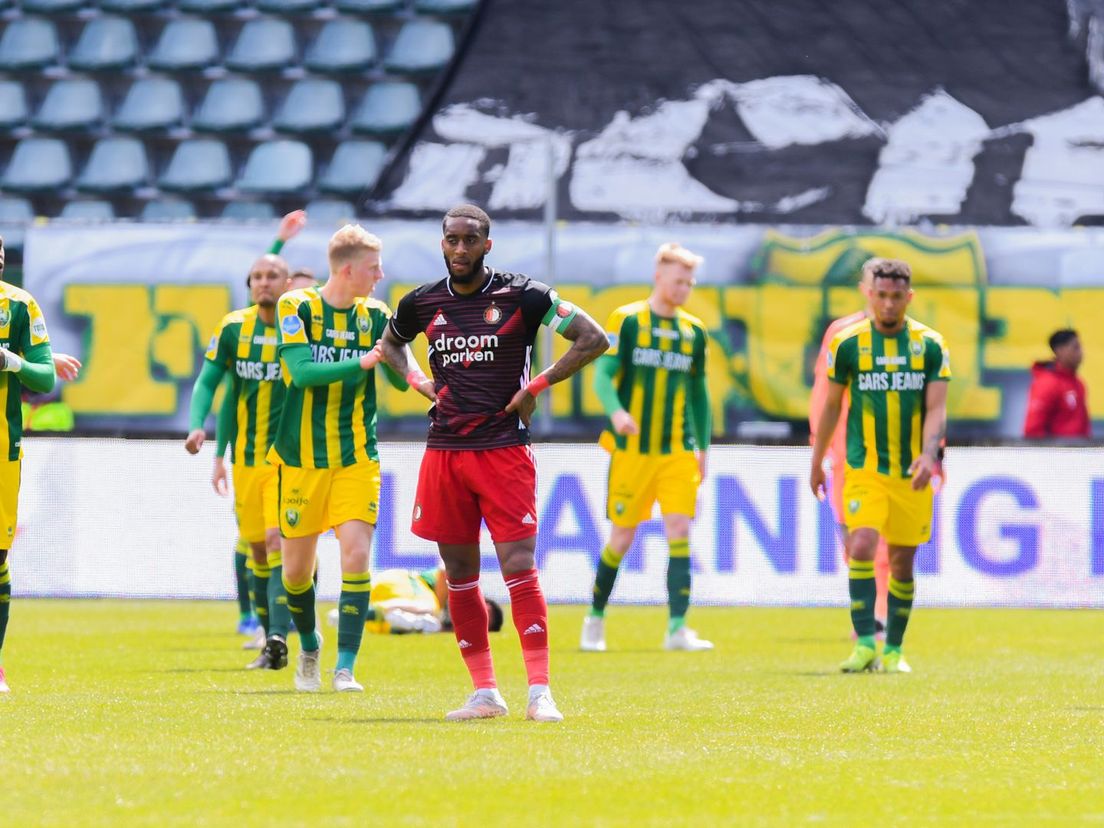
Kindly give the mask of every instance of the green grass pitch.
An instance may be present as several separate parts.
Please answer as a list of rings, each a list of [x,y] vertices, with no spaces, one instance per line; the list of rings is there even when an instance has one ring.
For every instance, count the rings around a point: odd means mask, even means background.
[[[470,688],[452,636],[366,636],[357,672],[367,689],[364,695],[294,694],[291,671],[247,674],[230,604],[196,602],[39,601],[15,600],[4,660],[15,692],[0,701],[0,823],[11,826],[40,825],[655,825],[1052,824],[1104,822],[1104,660],[1101,656],[1101,614],[1092,611],[917,610],[907,642],[913,675],[839,675],[834,668],[850,649],[844,610],[694,608],[691,623],[718,646],[712,654],[665,653],[661,648],[664,608],[610,608],[607,655],[576,651],[582,607],[552,608],[553,688],[567,721],[557,726],[524,721],[525,682],[516,635],[510,624],[492,639],[501,688],[512,710],[508,719],[452,724],[441,715],[462,702]],[[327,627],[324,666],[332,669],[336,634]]]

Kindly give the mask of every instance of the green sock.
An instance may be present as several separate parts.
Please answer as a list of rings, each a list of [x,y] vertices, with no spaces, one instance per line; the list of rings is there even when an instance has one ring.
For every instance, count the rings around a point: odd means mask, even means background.
[[[888,613],[886,632],[886,650],[900,650],[905,632],[909,619],[914,598],[915,581],[898,581],[891,576],[888,583],[887,609]]]
[[[5,559],[0,566],[0,652],[2,650],[9,618],[12,587],[11,582],[10,563]],[[2,550],[6,555],[6,550]]]
[[[607,545],[602,551],[594,585],[592,603],[590,615],[598,617],[604,616],[605,608],[612,592],[617,575],[619,566],[625,553],[618,553]]]
[[[278,636],[286,640],[290,625],[290,613],[288,607],[287,593],[283,585],[282,574],[282,559],[279,551],[270,551],[268,553],[270,572],[268,584],[268,591],[269,625],[267,635],[272,636]]]
[[[341,591],[338,604],[338,650],[337,669],[347,669],[352,670],[361,644],[368,609],[370,589],[370,573],[343,574]]]
[[[875,631],[875,620],[874,609],[876,597],[876,586],[873,561],[862,561],[851,559],[849,563],[849,579],[850,609],[853,627],[861,645],[873,647]]]
[[[251,594],[255,608],[256,615],[264,630],[266,638],[268,636],[270,619],[268,607],[268,595],[271,570],[267,564],[263,565],[255,563],[251,575],[252,587]]]
[[[288,609],[295,622],[300,638],[302,649],[308,651],[318,650],[319,646],[316,634],[315,599],[315,589],[313,581],[308,581],[305,585],[299,586],[290,585],[284,575],[283,584],[287,594],[287,603]]]
[[[673,634],[684,625],[690,601],[691,587],[691,576],[689,540],[684,538],[669,541],[670,556],[667,573],[667,583],[669,610],[669,619],[668,632]]]
[[[249,590],[249,580],[247,570],[248,553],[242,551],[241,545],[235,550],[234,565],[238,602],[241,621],[247,620],[252,616]]]

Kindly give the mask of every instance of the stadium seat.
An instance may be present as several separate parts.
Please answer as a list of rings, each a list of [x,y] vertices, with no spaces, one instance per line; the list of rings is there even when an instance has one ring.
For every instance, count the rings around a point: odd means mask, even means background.
[[[25,90],[22,83],[12,80],[1,80],[0,85],[0,130],[9,130],[18,128],[25,125],[29,116]]]
[[[151,76],[138,80],[130,87],[113,120],[113,126],[118,130],[135,132],[166,129],[180,125],[184,117],[184,99],[179,83],[171,78]]]
[[[169,0],[100,0],[99,5],[103,11],[126,14],[155,12],[161,10],[169,4]]]
[[[371,86],[356,109],[350,121],[350,127],[355,132],[376,135],[393,135],[404,131],[411,127],[421,113],[421,104],[417,86],[407,82],[381,82]]]
[[[215,27],[211,21],[193,18],[179,18],[170,21],[163,31],[148,59],[151,68],[167,71],[181,71],[202,69],[215,64],[219,58],[219,50]]]
[[[338,11],[360,15],[373,14],[391,14],[404,8],[402,0],[336,0],[335,6]]]
[[[311,183],[313,160],[310,148],[301,142],[286,140],[277,140],[263,143],[254,148],[249,157],[237,186],[245,192],[293,193],[307,187]]]
[[[318,227],[329,228],[340,226],[355,219],[356,215],[356,209],[350,202],[337,199],[316,199],[308,203],[305,208],[311,224]]]
[[[228,202],[221,214],[222,219],[237,221],[270,221],[276,217],[275,211],[270,203],[239,200]]]
[[[246,6],[244,0],[180,0],[178,6],[182,11],[202,15],[226,13],[236,11]]]
[[[115,212],[111,202],[98,200],[84,200],[82,201],[71,201],[66,204],[60,214],[58,218],[79,221],[110,221],[115,219]]]
[[[56,28],[51,21],[32,17],[20,17],[8,23],[0,40],[0,70],[9,71],[22,71],[39,69],[56,63],[59,55],[59,43]]]
[[[472,11],[478,4],[479,0],[415,0],[414,5],[415,11],[420,14],[442,15],[459,14],[466,14]]]
[[[41,14],[69,14],[82,8],[88,4],[88,0],[22,0],[22,8],[26,13]]]
[[[136,61],[139,51],[137,35],[133,23],[127,18],[106,15],[92,19],[86,24],[75,46],[68,51],[67,59],[70,67],[78,70],[89,71],[115,70],[132,66]]]
[[[144,145],[140,140],[130,137],[107,137],[96,141],[86,166],[77,181],[78,190],[107,193],[125,191],[146,185],[149,178],[149,166]]]
[[[345,118],[344,96],[341,87],[336,81],[311,78],[298,81],[291,89],[283,104],[273,119],[273,126],[277,131],[299,133],[334,131],[341,126]]]
[[[293,29],[289,21],[273,18],[258,18],[247,22],[243,27],[226,61],[226,65],[232,69],[249,73],[280,70],[297,63],[296,48]]]
[[[3,239],[4,246],[10,250],[22,248],[26,229],[34,220],[34,211],[29,200],[18,197],[0,197],[0,235]]]
[[[257,8],[262,12],[274,14],[298,14],[310,12],[316,9],[322,4],[320,0],[257,0]]]
[[[374,31],[368,22],[347,18],[338,18],[327,22],[311,45],[304,60],[306,67],[313,71],[322,73],[363,71],[376,62],[377,54]]]
[[[247,78],[229,77],[215,81],[208,90],[192,121],[192,128],[201,131],[224,132],[245,131],[260,125],[265,117],[263,97],[257,82]]]
[[[386,149],[380,142],[351,140],[339,144],[328,167],[319,182],[319,188],[324,191],[357,196],[373,187],[380,174],[386,154]]]
[[[0,188],[29,192],[61,189],[68,185],[72,176],[72,166],[69,150],[64,141],[54,138],[25,138],[17,144],[4,176],[0,181]]]
[[[215,139],[193,139],[185,141],[178,145],[166,170],[159,180],[159,185],[166,190],[177,191],[192,191],[211,190],[228,185],[232,177],[231,163],[229,153],[224,143]]]
[[[32,124],[38,129],[62,131],[69,130],[87,130],[98,126],[104,119],[103,101],[99,86],[95,81],[85,78],[70,78],[55,82],[49,89],[38,111],[32,120]]]
[[[178,199],[157,199],[146,203],[139,215],[139,220],[148,222],[165,221],[190,221],[196,218],[195,206],[190,202]]]
[[[444,22],[425,20],[412,20],[403,24],[395,41],[384,62],[387,70],[398,73],[419,74],[435,72],[445,66],[453,56],[454,48],[454,39],[451,27]]]

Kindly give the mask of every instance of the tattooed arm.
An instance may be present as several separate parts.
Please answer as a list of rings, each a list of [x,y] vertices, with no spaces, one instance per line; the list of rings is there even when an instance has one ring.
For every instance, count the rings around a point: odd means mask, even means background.
[[[527,387],[519,390],[504,410],[508,413],[517,411],[527,428],[536,405],[536,396],[547,387],[570,377],[604,353],[610,347],[605,332],[584,310],[576,308],[573,317],[561,334],[566,339],[572,342],[570,349],[548,368],[531,381]]]
[[[434,383],[421,370],[408,345],[397,336],[389,324],[378,343],[378,347],[381,353],[383,361],[420,393],[431,401],[435,401],[436,397]]]
[[[946,404],[948,383],[941,381],[932,381],[927,383],[925,390],[925,415],[922,438],[922,453],[912,461],[909,471],[912,476],[912,487],[916,490],[923,489],[928,483],[939,464],[939,450],[946,432]]]

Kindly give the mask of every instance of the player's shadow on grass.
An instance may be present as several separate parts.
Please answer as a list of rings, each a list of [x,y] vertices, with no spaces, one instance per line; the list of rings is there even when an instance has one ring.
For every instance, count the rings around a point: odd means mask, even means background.
[[[362,724],[366,725],[387,724],[438,724],[456,727],[457,723],[453,722],[448,722],[441,716],[434,717],[411,717],[407,718],[399,717],[357,718],[335,717],[315,717],[310,721],[348,725]]]
[[[154,673],[176,673],[191,674],[214,673],[243,673],[244,669],[240,667],[182,667],[180,668],[168,668],[152,671],[148,671]]]

